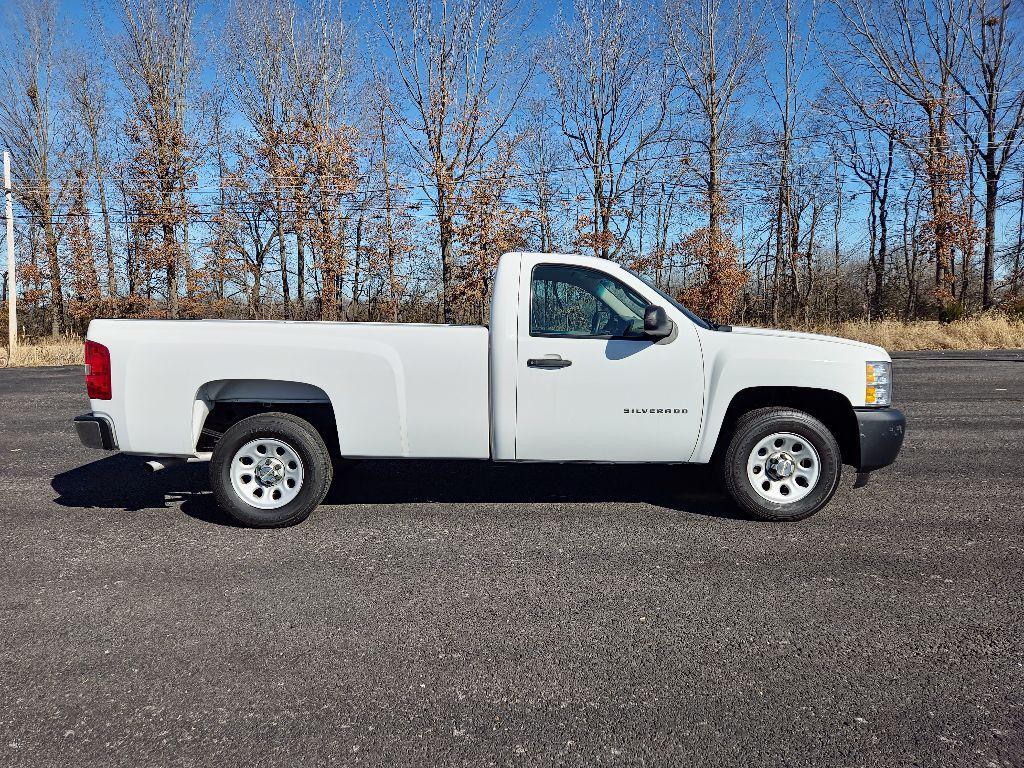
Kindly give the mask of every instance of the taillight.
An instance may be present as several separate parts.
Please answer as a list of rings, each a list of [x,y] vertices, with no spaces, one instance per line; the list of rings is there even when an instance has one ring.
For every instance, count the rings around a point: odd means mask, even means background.
[[[85,340],[84,355],[87,391],[89,399],[106,400],[111,400],[111,378],[110,355],[108,348],[94,341]]]

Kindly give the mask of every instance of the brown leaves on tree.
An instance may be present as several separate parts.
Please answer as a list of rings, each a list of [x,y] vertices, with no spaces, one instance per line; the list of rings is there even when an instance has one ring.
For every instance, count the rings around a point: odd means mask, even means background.
[[[677,246],[680,254],[698,265],[697,282],[681,291],[680,300],[699,315],[716,322],[727,323],[732,318],[739,295],[749,276],[739,263],[739,251],[732,239],[721,233],[715,235],[710,228],[701,228],[692,233]]]
[[[473,184],[465,207],[466,213],[461,219],[457,229],[464,260],[458,270],[458,278],[452,295],[459,320],[472,323],[485,323],[494,276],[500,256],[507,252],[521,250],[526,245],[525,218],[523,211],[503,201],[511,183],[515,167],[510,159],[516,146],[510,144],[502,147],[497,160],[483,172],[482,178]]]
[[[121,0],[102,56],[89,51],[64,60],[55,5],[17,2],[0,136],[13,153],[19,292],[33,333],[82,331],[92,316],[485,321],[498,259],[506,250],[576,251],[628,264],[715,321],[810,324],[855,316],[908,318],[992,306],[1024,287],[1024,200],[1016,188],[1024,129],[1024,60],[1012,28],[1014,4],[912,4],[899,0],[848,0],[829,13],[842,50],[817,62],[831,73],[826,94],[807,93],[815,22],[794,5],[764,9],[776,24],[759,24],[748,2],[670,0],[659,19],[625,0],[577,0],[538,58],[520,46],[531,21],[507,0],[380,0],[371,26],[388,57],[365,83],[346,21],[329,2],[234,0],[227,23],[210,38],[227,53],[215,84],[201,74],[208,61],[193,30],[195,0]],[[769,42],[778,55],[759,57]]]

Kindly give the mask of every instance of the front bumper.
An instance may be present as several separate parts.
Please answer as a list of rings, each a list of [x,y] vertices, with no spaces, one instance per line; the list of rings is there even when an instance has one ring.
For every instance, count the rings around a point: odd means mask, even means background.
[[[855,410],[859,435],[859,472],[869,472],[893,464],[901,448],[904,439],[906,420],[902,412],[894,408],[868,408]]]
[[[74,418],[75,427],[81,443],[87,447],[108,450],[119,450],[115,437],[112,424],[107,417],[92,413],[88,413]]]

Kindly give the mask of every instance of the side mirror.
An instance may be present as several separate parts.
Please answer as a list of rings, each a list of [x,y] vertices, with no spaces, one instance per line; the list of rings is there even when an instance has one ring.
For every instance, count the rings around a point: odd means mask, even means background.
[[[672,333],[673,327],[673,323],[668,317],[664,308],[657,305],[648,305],[645,311],[644,320],[644,331],[646,336],[659,339],[667,337]]]

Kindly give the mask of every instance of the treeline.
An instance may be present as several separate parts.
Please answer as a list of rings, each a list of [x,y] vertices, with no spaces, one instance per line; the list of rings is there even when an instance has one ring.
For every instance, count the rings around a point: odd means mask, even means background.
[[[484,322],[497,258],[510,250],[582,252],[625,263],[714,320],[807,325],[861,318],[953,317],[994,307],[1018,308],[1024,273],[1024,176],[1018,154],[1024,135],[1024,61],[1020,46],[1021,0],[769,0],[761,5],[742,0],[579,0],[561,16],[503,0],[380,0],[366,7],[338,8],[323,0],[213,0],[125,0],[72,24],[50,0],[12,0],[0,90],[0,140],[13,157],[19,308],[28,334],[79,332],[96,316],[293,318],[297,319]]]

